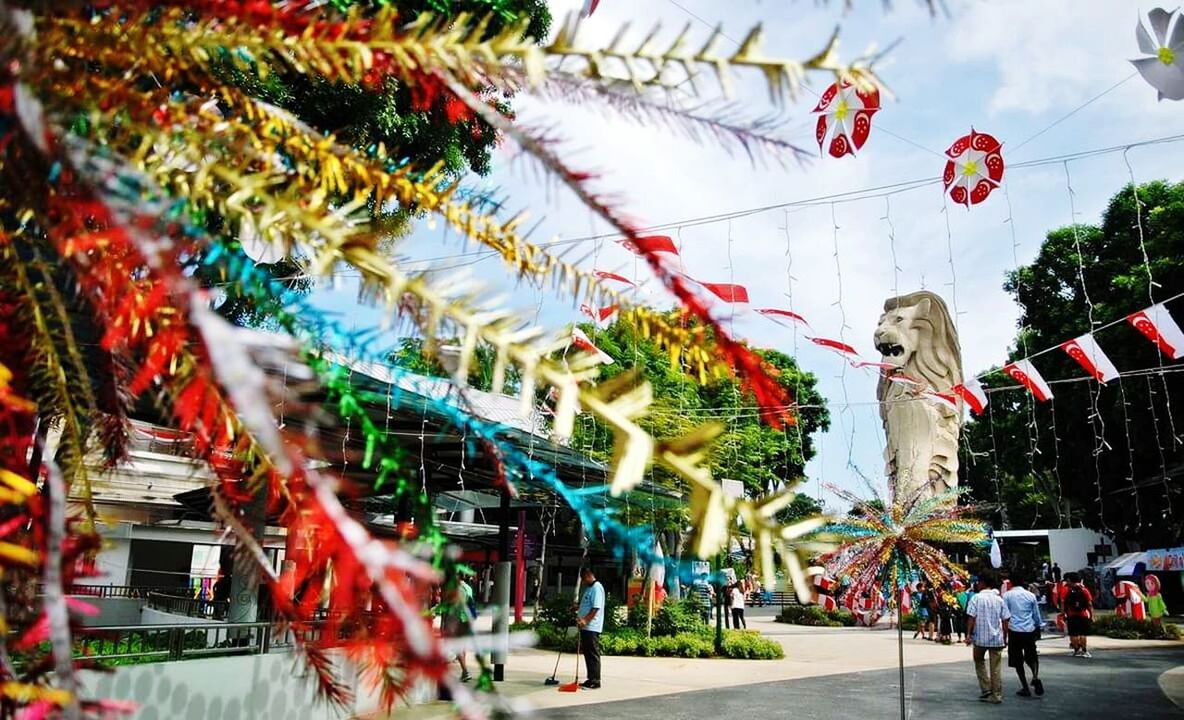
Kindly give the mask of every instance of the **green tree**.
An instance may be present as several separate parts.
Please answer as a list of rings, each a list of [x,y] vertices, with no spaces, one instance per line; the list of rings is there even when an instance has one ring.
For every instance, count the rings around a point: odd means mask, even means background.
[[[994,505],[996,524],[1016,527],[1086,525],[1152,546],[1177,543],[1184,526],[1184,499],[1179,484],[1184,455],[1184,388],[1170,361],[1123,319],[1129,314],[1184,293],[1184,184],[1156,182],[1121,189],[1110,201],[1099,225],[1079,225],[1051,230],[1033,262],[1009,274],[1004,287],[1021,306],[1020,328],[1010,355],[1014,359],[1057,345],[1091,330],[1114,322],[1098,334],[1099,342],[1124,377],[1104,385],[1085,379],[1082,368],[1064,352],[1048,352],[1033,361],[1045,378],[1054,381],[1054,401],[1038,404],[1023,390],[992,392],[987,414],[967,426],[963,468],[976,498]],[[1167,303],[1174,316],[1184,321],[1184,304],[1174,301]],[[988,378],[987,385],[1013,385],[998,373]]]
[[[603,330],[582,326],[599,347],[616,360],[601,370],[605,379],[636,368],[654,385],[654,401],[650,412],[639,424],[656,437],[667,438],[680,436],[705,423],[718,422],[724,430],[713,445],[710,463],[714,477],[740,480],[750,496],[772,491],[780,484],[803,478],[806,463],[815,453],[813,434],[829,428],[829,415],[817,390],[815,376],[800,369],[792,358],[776,350],[764,349],[758,351],[762,358],[777,370],[779,381],[802,407],[795,414],[795,425],[775,429],[761,422],[758,412],[736,381],[730,378],[701,385],[670,363],[668,356],[638,334],[631,324],[618,322]],[[587,446],[592,454],[607,457],[612,447],[610,430],[597,423],[578,426],[575,442]],[[656,479],[666,478],[660,470],[655,470]]]
[[[789,524],[821,514],[824,510],[823,506],[813,497],[804,492],[799,492],[794,498],[791,504],[776,514],[776,518],[779,523]]]
[[[430,356],[424,353],[424,344],[422,338],[403,338],[395,351],[391,353],[389,359],[392,363],[409,372],[432,377],[445,377],[449,375],[440,360],[438,354]],[[488,346],[480,345],[476,348],[474,361],[471,365],[468,379],[469,385],[475,389],[488,392],[492,387],[493,373],[496,357],[494,349]],[[520,385],[520,377],[518,368],[512,365],[507,367],[504,392],[515,393]],[[440,340],[437,346],[459,345],[460,340]]]
[[[867,506],[881,513],[885,511],[885,506],[882,500],[875,498],[866,503]],[[847,516],[850,517],[862,517],[863,515],[857,507],[853,507],[848,511]]]

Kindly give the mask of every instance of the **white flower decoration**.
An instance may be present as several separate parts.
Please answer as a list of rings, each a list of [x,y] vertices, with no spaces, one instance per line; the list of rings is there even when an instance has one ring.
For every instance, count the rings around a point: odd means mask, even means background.
[[[1159,99],[1184,100],[1184,21],[1179,16],[1179,10],[1170,12],[1157,8],[1148,12],[1148,20],[1154,33],[1153,38],[1141,20],[1137,26],[1136,35],[1140,51],[1150,56],[1131,61],[1145,81],[1157,90]]]

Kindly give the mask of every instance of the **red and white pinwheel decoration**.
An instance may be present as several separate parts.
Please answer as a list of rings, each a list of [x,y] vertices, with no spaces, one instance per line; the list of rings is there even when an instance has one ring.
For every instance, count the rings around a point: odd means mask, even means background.
[[[880,91],[874,88],[866,92],[857,89],[849,82],[839,83],[832,83],[822,95],[813,112],[819,114],[816,127],[816,139],[821,150],[828,141],[827,152],[833,157],[838,158],[848,154],[854,155],[856,151],[862,148],[870,135],[872,115],[880,109]]]
[[[945,188],[955,202],[967,206],[979,204],[987,198],[992,191],[998,187],[1003,177],[1005,164],[1001,152],[1001,143],[991,135],[976,132],[972,128],[970,133],[957,139],[946,151],[948,159],[943,176]]]

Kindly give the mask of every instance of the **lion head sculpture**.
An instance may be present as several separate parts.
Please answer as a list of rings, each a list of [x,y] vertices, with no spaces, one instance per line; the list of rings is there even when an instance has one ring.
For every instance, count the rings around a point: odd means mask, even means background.
[[[922,398],[923,390],[946,394],[962,381],[961,353],[955,327],[944,301],[931,291],[919,291],[887,300],[874,335],[874,343],[884,362],[897,369],[883,374],[876,389],[887,437],[886,456],[887,472],[896,484],[909,486],[907,490],[925,489],[934,494],[957,486],[957,451],[962,414]],[[900,383],[887,379],[894,374],[903,375],[918,384]]]

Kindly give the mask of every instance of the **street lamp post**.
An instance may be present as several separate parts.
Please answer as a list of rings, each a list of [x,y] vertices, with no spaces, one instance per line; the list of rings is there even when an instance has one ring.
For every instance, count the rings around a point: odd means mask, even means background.
[[[721,575],[722,567],[721,557],[718,553],[715,559],[716,591],[716,622],[715,645],[715,652],[718,656],[723,654],[723,588],[719,581]]]

